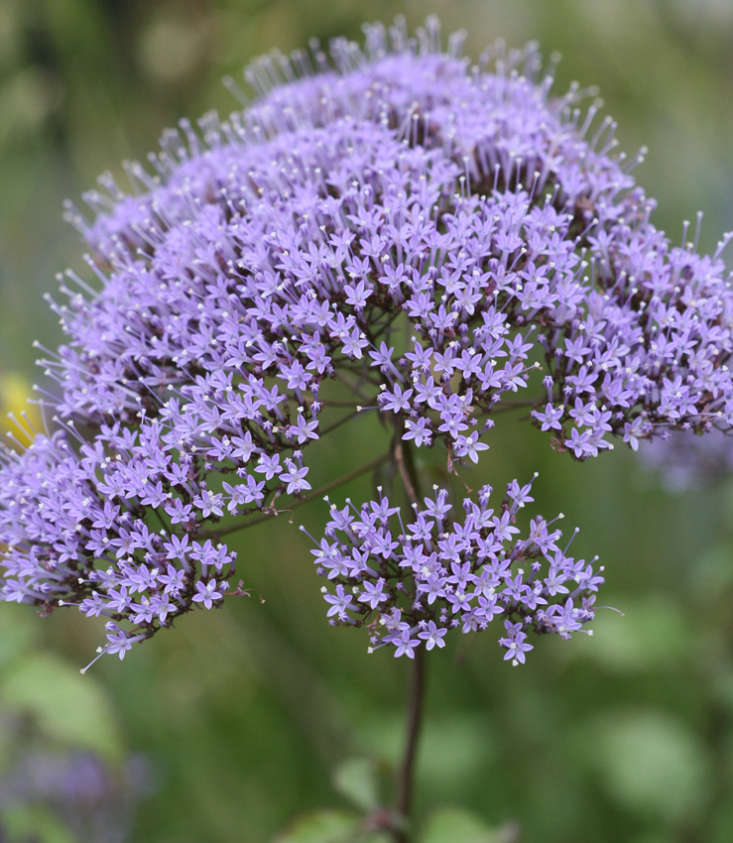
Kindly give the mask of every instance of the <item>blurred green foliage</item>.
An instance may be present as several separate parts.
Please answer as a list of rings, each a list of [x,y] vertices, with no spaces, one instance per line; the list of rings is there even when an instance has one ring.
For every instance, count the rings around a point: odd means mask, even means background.
[[[102,843],[118,843],[129,838],[135,803],[153,788],[148,768],[143,758],[131,758],[124,749],[118,712],[102,682],[81,675],[75,664],[44,648],[38,621],[21,606],[5,606],[0,616],[0,771],[0,839],[14,843],[70,843],[81,840]]]
[[[624,612],[601,611],[592,639],[540,641],[525,669],[507,667],[489,632],[431,655],[426,729],[419,759],[417,812],[423,841],[698,841],[727,843],[733,836],[733,485],[670,497],[623,452],[579,466],[548,450],[544,436],[516,421],[501,426],[473,481],[500,483],[541,470],[536,492],[541,512],[563,511],[584,529],[574,546],[580,555],[600,554],[608,569],[602,601]],[[76,235],[61,222],[61,200],[91,186],[98,172],[151,149],[161,129],[181,116],[236,107],[218,81],[270,46],[291,49],[313,36],[358,35],[362,19],[388,19],[403,10],[414,27],[429,11],[439,12],[446,28],[467,27],[469,54],[501,34],[513,45],[536,37],[546,52],[562,52],[557,83],[599,84],[608,111],[618,119],[622,147],[632,152],[645,142],[651,153],[636,175],[661,204],[655,220],[676,240],[683,220],[704,209],[703,246],[712,246],[723,229],[733,227],[733,53],[733,5],[725,0],[558,0],[391,2],[248,0],[5,0],[0,6],[0,172],[5,203],[0,228],[0,373],[32,377],[32,338],[53,345],[58,330],[40,297],[66,265],[82,266]],[[72,678],[60,665],[87,663],[101,637],[90,622],[61,611],[44,622],[1,606],[0,701],[31,710],[56,739],[95,745],[101,753],[144,752],[153,762],[160,789],[143,807],[132,839],[154,843],[343,840],[342,829],[386,787],[401,746],[405,665],[380,652],[368,658],[363,633],[327,627],[307,544],[284,517],[239,538],[240,573],[253,594],[212,613],[196,613],[129,656],[124,664],[104,658],[86,680]],[[329,478],[377,452],[380,428],[361,421],[322,448],[321,476]],[[38,841],[53,841],[52,818],[31,814]],[[323,509],[315,502],[297,513],[315,530]],[[367,491],[366,479],[341,494]],[[437,466],[437,457],[428,453],[424,470]]]

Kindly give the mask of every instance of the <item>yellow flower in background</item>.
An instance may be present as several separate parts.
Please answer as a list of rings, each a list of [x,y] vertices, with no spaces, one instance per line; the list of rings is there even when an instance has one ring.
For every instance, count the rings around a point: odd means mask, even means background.
[[[33,426],[38,428],[40,421],[39,411],[36,405],[29,403],[29,399],[32,394],[32,383],[17,371],[0,371],[0,431],[5,439],[6,432],[12,432],[21,443],[27,442],[29,437],[28,433],[23,433],[7,414],[12,414],[22,423],[23,419],[21,414],[25,412]]]

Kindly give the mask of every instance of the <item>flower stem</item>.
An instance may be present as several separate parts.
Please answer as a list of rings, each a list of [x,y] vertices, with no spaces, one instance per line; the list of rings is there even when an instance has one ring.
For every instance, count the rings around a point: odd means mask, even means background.
[[[319,497],[367,472],[376,468],[382,463],[389,458],[390,454],[386,453],[371,461],[301,497],[293,499],[288,503],[288,507],[279,511],[275,510],[227,525],[221,528],[207,531],[200,534],[204,538],[216,538],[251,527],[272,519],[282,512],[290,511],[314,499]]]
[[[397,816],[397,824],[393,831],[394,843],[407,843],[412,837],[410,826],[416,755],[423,717],[425,690],[425,673],[426,669],[425,650],[423,646],[418,646],[412,661],[407,706],[405,746],[396,784],[395,808]],[[417,506],[421,495],[420,482],[410,444],[401,438],[402,430],[396,429],[392,445],[392,457],[397,468],[410,504]]]
[[[398,431],[395,435],[392,447],[392,457],[398,471],[408,498],[411,504],[417,504],[419,495],[417,478],[415,473],[414,466],[408,447],[400,440]]]
[[[396,784],[396,802],[395,807],[398,817],[399,825],[393,831],[394,843],[407,843],[412,837],[410,827],[410,818],[414,785],[414,773],[417,750],[423,718],[425,690],[425,649],[418,647],[412,662],[407,711],[405,746]]]

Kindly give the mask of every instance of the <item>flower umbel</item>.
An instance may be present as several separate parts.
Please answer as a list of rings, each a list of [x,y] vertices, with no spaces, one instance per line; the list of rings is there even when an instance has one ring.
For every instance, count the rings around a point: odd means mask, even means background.
[[[464,498],[462,520],[453,516],[446,490],[435,486],[433,497],[425,498],[423,506],[413,505],[413,519],[405,528],[398,509],[386,497],[365,503],[357,510],[350,501],[342,510],[333,505],[324,538],[313,552],[319,573],[335,583],[335,591],[323,587],[324,597],[331,605],[328,613],[332,623],[369,625],[372,646],[393,645],[397,655],[414,656],[414,648],[423,642],[427,649],[444,646],[443,638],[447,630],[456,628],[465,633],[482,630],[499,614],[506,618],[507,629],[524,630],[499,641],[507,650],[507,657],[521,663],[530,645],[521,644],[530,628],[537,632],[556,632],[566,638],[593,617],[594,594],[604,579],[593,571],[593,564],[571,558],[558,545],[562,532],[540,516],[532,520],[527,537],[516,539],[519,529],[513,525],[517,511],[523,507],[531,484],[520,489],[514,481],[497,511],[490,507],[491,487],[481,487],[475,500]]]
[[[649,220],[654,203],[636,186],[623,155],[615,155],[612,120],[593,127],[597,105],[581,114],[577,89],[557,97],[533,47],[517,52],[488,51],[474,67],[460,57],[460,38],[452,37],[445,53],[432,18],[413,40],[401,27],[368,26],[364,48],[336,39],[329,55],[269,56],[246,72],[259,99],[224,123],[211,115],[167,133],[150,169],[128,165],[133,192],[125,195],[108,175],[85,198],[93,219],[72,208],[68,214],[86,239],[91,282],[69,270],[60,283],[66,302],[55,304],[69,341],[43,363],[58,392],[42,402],[53,410],[53,429],[37,436],[27,450],[5,450],[0,471],[0,542],[4,544],[2,598],[40,605],[43,611],[72,603],[85,615],[107,617],[105,652],[123,654],[194,606],[220,606],[234,575],[234,553],[217,540],[215,525],[234,516],[241,525],[275,512],[310,491],[308,446],[332,426],[334,383],[351,388],[350,412],[378,412],[406,446],[445,448],[449,465],[480,460],[495,414],[519,402],[558,449],[581,461],[601,453],[618,437],[631,446],[677,429],[730,431],[733,420],[732,345],[733,291],[720,254],[699,255],[690,243],[676,248]],[[499,614],[507,658],[523,663],[530,630],[568,635],[593,617],[593,597],[600,580],[589,564],[566,557],[556,532],[539,516],[521,540],[512,519],[531,491],[515,482],[498,511],[489,509],[487,489],[456,506],[443,488],[416,504],[408,522],[386,497],[332,513],[317,558],[332,623],[364,623],[373,617],[372,643],[393,645],[397,656],[442,646],[446,628],[482,629]]]

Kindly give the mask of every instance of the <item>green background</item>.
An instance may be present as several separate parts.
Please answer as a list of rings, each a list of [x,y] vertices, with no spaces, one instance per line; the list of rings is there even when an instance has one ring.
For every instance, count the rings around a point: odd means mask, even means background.
[[[540,640],[526,666],[515,670],[501,661],[497,631],[456,642],[431,656],[427,723],[416,775],[422,840],[630,841],[630,843],[725,843],[733,839],[733,482],[672,496],[623,449],[580,466],[550,451],[546,438],[522,422],[503,423],[473,479],[495,484],[540,470],[535,506],[548,516],[560,510],[582,528],[573,549],[583,557],[598,553],[606,566],[607,583],[600,602],[624,611],[600,610],[593,639]],[[80,268],[82,252],[74,232],[61,221],[61,201],[91,186],[100,170],[118,171],[123,158],[143,158],[162,130],[181,116],[236,106],[218,80],[273,46],[287,51],[313,36],[359,35],[362,20],[389,20],[400,11],[414,28],[428,12],[438,12],[447,31],[465,26],[470,56],[502,35],[512,46],[537,38],[546,54],[559,53],[558,89],[575,80],[600,87],[607,109],[618,121],[622,149],[650,148],[636,177],[660,201],[655,220],[675,241],[681,237],[683,219],[705,211],[702,244],[711,248],[724,229],[733,228],[733,3],[728,0],[517,0],[516,2],[143,2],[143,0],[5,0],[0,4],[0,378],[12,372],[33,378],[33,339],[52,345],[59,340],[54,318],[40,299],[67,265]],[[406,664],[385,652],[367,656],[363,632],[329,628],[304,536],[283,519],[232,539],[241,551],[239,571],[254,597],[227,601],[223,610],[196,613],[131,653],[124,662],[101,660],[83,681],[75,670],[89,660],[102,636],[94,621],[59,612],[42,622],[26,607],[0,606],[0,712],[22,713],[51,750],[91,746],[113,767],[134,753],[148,758],[154,792],[140,804],[131,840],[149,843],[269,841],[286,828],[300,828],[298,839],[329,840],[326,824],[370,797],[365,780],[372,772],[389,780],[389,767],[400,751]],[[359,421],[324,447],[318,475],[327,478],[367,460],[381,447],[369,422]],[[6,806],[8,827],[54,842],[64,838],[58,825],[36,806]],[[9,775],[28,746],[8,733],[0,741],[0,777]],[[297,816],[327,806],[335,810],[307,838]],[[491,838],[471,818],[455,812],[429,819],[435,808],[462,807],[505,835]],[[316,502],[299,511],[298,518],[317,531],[324,509]],[[353,495],[367,493],[367,481],[353,484]]]

